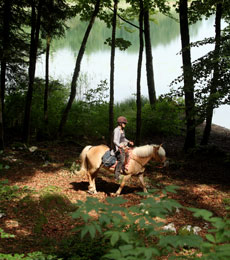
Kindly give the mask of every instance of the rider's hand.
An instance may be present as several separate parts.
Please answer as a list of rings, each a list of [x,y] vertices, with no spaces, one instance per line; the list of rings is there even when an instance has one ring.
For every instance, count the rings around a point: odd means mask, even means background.
[[[134,144],[134,142],[130,141],[129,142],[129,143],[132,147]]]

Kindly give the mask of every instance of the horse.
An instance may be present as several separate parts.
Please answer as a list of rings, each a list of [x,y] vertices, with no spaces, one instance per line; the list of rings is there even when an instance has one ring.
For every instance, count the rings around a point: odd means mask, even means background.
[[[130,149],[129,154],[128,162],[125,167],[122,173],[123,177],[120,185],[116,193],[117,196],[120,195],[123,188],[126,182],[130,179],[132,175],[138,176],[139,179],[144,192],[147,192],[143,174],[145,170],[145,165],[152,159],[166,166],[166,153],[162,145],[150,144],[152,145],[145,145],[137,147]],[[97,193],[95,181],[97,174],[101,168],[105,168],[111,172],[114,172],[115,168],[114,166],[108,168],[104,166],[102,162],[102,158],[105,153],[111,149],[107,146],[102,144],[95,146],[87,145],[82,151],[80,155],[81,166],[80,171],[77,172],[80,174],[87,174],[89,181],[88,192],[91,194],[95,194]]]

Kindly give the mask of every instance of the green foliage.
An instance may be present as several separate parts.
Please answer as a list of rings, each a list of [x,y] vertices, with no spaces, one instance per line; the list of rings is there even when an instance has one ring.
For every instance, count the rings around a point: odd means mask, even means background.
[[[68,120],[65,129],[65,134],[68,135],[77,136],[84,139],[80,141],[87,140],[88,138],[97,139],[105,139],[108,135],[108,104],[89,104],[79,101],[81,102],[74,103],[71,110],[69,114]]]
[[[119,48],[119,50],[123,51],[127,49],[131,46],[131,42],[123,39],[124,38],[116,38],[115,42],[115,46]],[[113,39],[109,38],[105,40],[104,44],[108,44],[110,47],[112,43],[112,40]]]
[[[8,184],[8,180],[2,180],[4,181],[0,181],[0,202],[7,201],[9,201],[20,196],[21,194],[27,190],[27,187],[26,187],[21,190],[20,190],[18,186],[11,186],[6,184]]]
[[[86,202],[79,201],[77,202],[78,210],[72,214],[73,218],[82,219],[85,224],[81,227],[76,229],[81,231],[81,236],[82,240],[85,236],[89,235],[92,240],[99,236],[103,236],[103,241],[109,241],[111,246],[103,258],[108,259],[152,259],[155,257],[163,255],[167,251],[169,254],[168,241],[166,238],[165,232],[162,228],[163,222],[156,221],[156,217],[164,218],[176,208],[180,207],[179,203],[173,200],[167,199],[166,194],[160,201],[157,195],[153,197],[154,190],[148,198],[142,200],[140,205],[134,206],[127,208],[122,205],[127,201],[120,197],[116,198],[107,198],[105,203],[101,203],[95,198],[88,198]],[[194,239],[188,238],[185,244],[194,245]],[[184,245],[183,239],[179,237],[177,240],[177,245]],[[175,191],[174,187],[164,190],[165,194],[169,191]],[[165,250],[162,250],[162,246],[164,246]]]
[[[13,254],[15,255],[7,254],[1,254],[0,252],[0,259],[9,260],[63,260],[60,258],[55,257],[57,256],[48,255],[41,252],[34,252],[32,253],[27,254],[29,255],[19,254]]]
[[[84,95],[85,97],[85,101],[87,105],[89,105],[96,104],[94,105],[106,104],[105,98],[106,99],[108,98],[108,94],[107,93],[108,89],[107,84],[108,86],[107,80],[104,80],[99,83],[97,88],[93,89],[89,89]]]
[[[4,232],[4,230],[0,228],[0,238],[4,239],[5,238],[11,238],[15,236]],[[0,259],[1,259],[1,258],[0,257]]]
[[[183,113],[181,104],[175,101],[171,101],[166,99],[162,99],[157,102],[155,107],[154,109],[149,105],[151,104],[147,104],[143,107],[143,111],[142,120],[143,118],[142,127],[142,136],[151,136],[155,134],[166,135],[177,135],[181,133],[181,129],[183,128],[184,124],[182,119],[183,117]]]
[[[56,81],[50,81],[49,88],[48,111],[48,122],[49,120],[48,128],[48,132],[49,136],[53,136],[56,132],[57,127],[61,117],[63,108],[64,108],[68,94],[68,87],[63,85],[59,81],[55,80]],[[31,130],[38,132],[44,132],[46,128],[44,124],[44,111],[43,113],[44,105],[44,80],[38,80],[34,86],[34,90],[32,107],[31,116]]]
[[[202,209],[198,209],[190,208],[191,211],[194,212],[194,216],[203,218],[205,220],[211,223],[213,228],[210,230],[206,236],[206,241],[200,245],[200,249],[201,249],[203,255],[201,259],[208,260],[216,260],[214,259],[222,260],[226,260],[230,258],[230,221],[228,217],[223,218],[217,217],[213,217],[212,213],[206,210]]]
[[[31,129],[33,133],[40,133],[45,134],[50,136],[54,136],[58,127],[58,123],[60,120],[62,112],[68,97],[68,87],[63,85],[57,80],[50,81],[49,88],[48,111],[48,118],[49,122],[48,127],[48,133],[45,133],[47,129],[44,124],[44,111],[43,113],[44,105],[44,80],[36,79],[34,86],[33,99],[32,103],[31,116]],[[24,115],[25,99],[25,92],[21,91],[16,91],[10,95],[6,96],[5,107],[6,121],[6,125],[8,129],[14,130],[13,134],[20,132],[22,127]]]
[[[105,254],[107,249],[108,249],[108,243],[104,243],[101,237],[99,236],[93,240],[89,237],[85,237],[82,241],[78,234],[75,235],[70,237],[68,237],[62,240],[59,246],[59,249],[57,253],[58,256],[64,259],[75,260],[101,260],[103,255]]]
[[[124,207],[125,200],[121,197],[115,198],[107,198],[105,203],[100,202],[95,198],[87,198],[87,202],[78,201],[77,205],[78,209],[72,215],[74,219],[83,220],[84,224],[76,229],[80,231],[82,244],[85,238],[95,241],[100,237],[102,245],[107,245],[106,251],[101,259],[133,259],[157,259],[161,256],[167,256],[171,255],[172,259],[176,259],[213,260],[225,260],[229,259],[230,253],[230,220],[226,218],[213,217],[212,213],[206,210],[189,208],[193,212],[195,217],[202,218],[214,227],[210,230],[209,229],[205,239],[196,234],[187,232],[185,233],[173,234],[165,231],[163,227],[165,218],[176,208],[182,207],[175,201],[167,198],[168,192],[175,192],[175,187],[166,187],[162,192],[164,196],[159,197],[159,190],[152,190],[146,199],[145,197],[138,206]],[[179,255],[186,249],[187,255]]]

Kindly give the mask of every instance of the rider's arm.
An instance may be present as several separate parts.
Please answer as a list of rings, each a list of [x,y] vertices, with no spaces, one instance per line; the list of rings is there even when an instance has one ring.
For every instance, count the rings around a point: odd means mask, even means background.
[[[120,148],[120,137],[121,135],[120,130],[118,127],[114,129],[113,143],[114,143],[117,148]]]

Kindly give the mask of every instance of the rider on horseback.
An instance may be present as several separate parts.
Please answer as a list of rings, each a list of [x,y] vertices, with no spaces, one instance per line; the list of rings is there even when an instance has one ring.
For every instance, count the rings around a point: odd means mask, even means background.
[[[115,170],[115,176],[116,180],[119,180],[119,178],[123,165],[125,161],[125,153],[124,146],[130,144],[130,145],[134,145],[134,143],[133,142],[126,139],[124,129],[127,123],[127,121],[126,117],[122,116],[121,116],[117,118],[117,120],[118,126],[114,129],[113,136],[113,149],[111,152],[111,154],[115,155],[117,158],[117,164]]]

